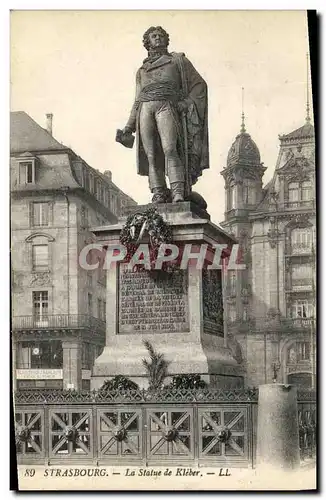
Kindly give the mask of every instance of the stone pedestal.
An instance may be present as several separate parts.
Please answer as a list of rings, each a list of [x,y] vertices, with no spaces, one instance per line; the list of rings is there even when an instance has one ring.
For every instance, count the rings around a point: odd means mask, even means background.
[[[65,389],[82,390],[82,343],[75,341],[67,341],[62,341],[63,353],[63,388]]]
[[[147,381],[142,359],[149,356],[142,341],[149,340],[157,351],[163,354],[169,363],[168,371],[171,376],[179,374],[201,374],[203,379],[213,386],[222,387],[241,387],[243,383],[243,370],[233,357],[227,346],[226,333],[222,323],[217,323],[213,317],[218,307],[223,315],[221,305],[217,303],[216,287],[221,287],[221,271],[209,271],[196,268],[196,262],[184,270],[176,269],[170,273],[166,271],[128,271],[125,264],[118,264],[107,271],[107,290],[106,345],[100,357],[96,359],[92,372],[91,388],[99,388],[105,380],[119,374],[129,377],[142,387],[146,387]],[[192,252],[199,253],[201,244],[233,244],[231,238],[219,228],[210,222],[207,212],[195,209],[189,201],[183,203],[158,205],[158,211],[172,227],[174,243],[181,246],[188,243],[193,245]],[[125,220],[116,225],[94,229],[98,244],[119,244],[119,235]],[[142,212],[147,207],[138,206],[136,211]]]
[[[300,462],[299,447],[298,413],[297,406],[297,390],[295,386],[279,384],[267,384],[259,387],[258,416],[257,445],[257,466],[270,470],[271,468],[285,471],[298,468]]]

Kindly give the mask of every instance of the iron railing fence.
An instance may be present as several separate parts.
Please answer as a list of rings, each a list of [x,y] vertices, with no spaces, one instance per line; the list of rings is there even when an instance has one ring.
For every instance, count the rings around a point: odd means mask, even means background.
[[[43,392],[28,389],[14,392],[14,398],[15,404],[52,404],[65,403],[69,404],[92,403],[117,403],[126,402],[133,404],[153,402],[168,403],[201,402],[209,403],[218,401],[227,402],[258,402],[258,389],[254,388],[250,389],[234,389],[230,390],[224,389],[172,389],[168,388],[155,392],[144,389],[103,391],[105,390],[80,391],[53,389]]]
[[[145,390],[93,391],[78,391],[53,390],[44,392],[27,390],[15,392],[15,417],[16,447],[18,463],[27,464],[39,463],[56,464],[87,463],[121,465],[131,464],[136,465],[206,465],[238,467],[255,467],[258,397],[257,389],[236,390],[208,389],[187,390],[176,389],[155,393]],[[302,460],[315,454],[316,447],[316,416],[315,393],[301,390],[298,394],[298,412],[300,435],[300,449]]]

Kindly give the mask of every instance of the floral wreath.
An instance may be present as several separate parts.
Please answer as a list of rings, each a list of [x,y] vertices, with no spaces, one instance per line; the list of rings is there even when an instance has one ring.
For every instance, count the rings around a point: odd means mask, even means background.
[[[161,244],[172,242],[172,234],[171,227],[166,223],[161,215],[157,211],[156,207],[150,207],[142,212],[137,212],[128,216],[127,220],[120,233],[120,243],[124,245],[127,249],[127,253],[124,261],[128,263],[137,249],[140,242],[145,233],[148,233],[150,244],[150,260],[152,269],[155,265],[156,259],[158,254],[158,250]],[[135,266],[139,268],[143,266]]]

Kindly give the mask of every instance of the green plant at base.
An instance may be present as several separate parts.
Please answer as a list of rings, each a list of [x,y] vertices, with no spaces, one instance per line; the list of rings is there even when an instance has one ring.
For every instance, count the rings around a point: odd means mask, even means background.
[[[168,374],[168,368],[169,362],[165,359],[163,354],[157,352],[149,341],[146,340],[143,342],[148,352],[150,357],[150,361],[144,358],[142,361],[143,365],[146,370],[149,383],[148,391],[155,391],[161,389],[163,385],[164,380]]]

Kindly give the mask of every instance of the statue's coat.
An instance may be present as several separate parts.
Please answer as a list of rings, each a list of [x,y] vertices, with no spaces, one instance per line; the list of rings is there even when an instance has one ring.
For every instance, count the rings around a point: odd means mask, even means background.
[[[169,103],[172,112],[177,124],[178,132],[178,148],[180,156],[185,164],[188,168],[190,186],[196,183],[203,170],[209,168],[208,127],[208,107],[207,84],[183,53],[172,53],[168,55],[163,55],[150,66],[151,69],[158,68],[175,61],[178,67],[181,83],[183,98],[189,106],[182,121],[179,113],[173,103]],[[139,119],[142,103],[137,101],[137,97],[141,90],[141,71],[148,71],[148,67],[145,62],[143,66],[138,70],[136,77],[136,99],[127,125],[136,130],[137,164],[138,174],[148,176],[148,161],[142,143],[139,130]],[[157,157],[156,155],[157,166],[164,169],[164,156],[158,134],[157,135]],[[185,128],[188,132],[185,138]]]

